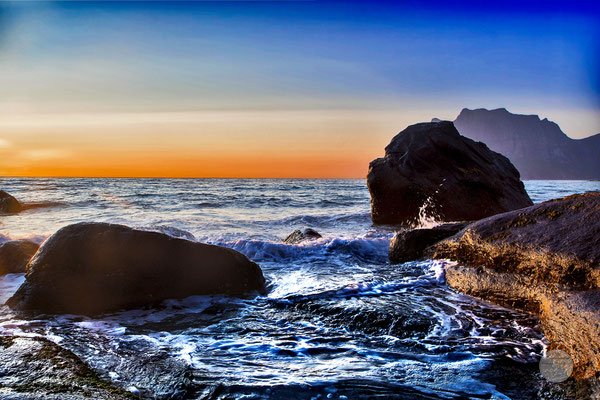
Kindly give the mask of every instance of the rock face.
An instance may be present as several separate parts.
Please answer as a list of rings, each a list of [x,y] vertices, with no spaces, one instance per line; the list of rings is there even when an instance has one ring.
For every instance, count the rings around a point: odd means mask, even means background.
[[[19,201],[11,195],[4,191],[0,190],[0,214],[8,214],[17,213],[23,210],[23,207]]]
[[[0,244],[0,275],[11,273],[22,273],[26,272],[26,266],[30,260],[37,251],[39,247],[38,244],[28,240],[15,240],[13,241],[8,241]]]
[[[310,228],[307,228],[302,231],[300,230],[296,230],[289,235],[284,241],[284,243],[289,244],[295,244],[299,243],[303,241],[317,239],[323,237],[318,232]]]
[[[600,179],[600,133],[584,139],[573,139],[564,134],[557,124],[546,119],[541,120],[537,115],[524,115],[512,114],[503,108],[494,110],[479,109],[475,110],[463,109],[454,122],[455,126],[461,134],[474,140],[485,142],[491,149],[507,156],[520,172],[522,177],[526,179]]]
[[[396,234],[391,241],[389,249],[389,259],[392,264],[396,264],[416,260],[422,257],[425,249],[432,245],[457,233],[468,225],[468,223],[451,223],[441,225],[428,229],[418,229],[403,231]]]
[[[0,398],[8,400],[68,400],[93,399],[111,400],[140,399],[137,396],[118,388],[103,380],[73,353],[43,338],[11,336],[0,336]]]
[[[527,208],[490,217],[472,224],[454,236],[435,245],[426,251],[434,258],[445,258],[458,261],[459,265],[446,268],[446,280],[450,286],[462,292],[507,306],[539,313],[542,327],[553,348],[559,348],[567,352],[574,360],[574,376],[578,378],[591,378],[600,376],[600,247],[597,242],[600,237],[600,192],[572,196],[535,205]]]
[[[373,222],[379,224],[412,224],[418,220],[420,210],[427,205],[427,212],[442,221],[467,221],[480,219],[495,214],[528,206],[532,204],[517,171],[507,158],[488,149],[486,145],[461,136],[450,121],[413,124],[397,135],[385,149],[385,157],[374,160],[370,164],[367,182],[371,195],[371,213]]]
[[[136,230],[125,226],[101,223],[79,223],[62,228],[45,242],[28,265],[26,280],[7,304],[14,309],[37,311],[49,313],[66,313],[91,315],[118,310],[152,305],[169,298],[184,298],[192,295],[223,294],[237,295],[264,290],[265,281],[260,267],[242,254],[232,249],[175,238],[161,233]]]

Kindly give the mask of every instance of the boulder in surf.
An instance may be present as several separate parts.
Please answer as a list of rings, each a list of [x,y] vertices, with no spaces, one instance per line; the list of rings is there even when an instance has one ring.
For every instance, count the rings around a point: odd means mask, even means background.
[[[30,260],[39,248],[39,244],[36,243],[29,240],[21,239],[23,240],[12,240],[0,244],[0,275],[12,273],[22,273],[26,272],[26,266]]]
[[[385,157],[371,161],[367,178],[367,183],[371,196],[371,217],[375,224],[414,224],[419,220],[419,216],[423,211],[441,221],[472,221],[499,213],[530,206],[532,202],[525,190],[518,171],[506,157],[489,149],[485,144],[461,136],[451,121],[429,122],[410,126],[395,136],[385,150]]]
[[[0,214],[10,214],[17,213],[23,210],[22,204],[14,197],[8,193],[0,189]]]
[[[288,235],[284,241],[284,243],[289,244],[296,244],[308,240],[312,240],[317,239],[323,237],[318,232],[311,228],[307,228],[303,230],[298,229]]]
[[[232,249],[219,246],[199,243],[156,232],[142,231],[121,225],[102,223],[79,223],[62,228],[49,238],[41,247],[28,266],[25,282],[7,302],[11,308],[18,310],[60,314],[65,313],[90,315],[157,304],[165,299],[182,298],[194,295],[225,294],[230,295],[241,295],[264,290],[265,280],[260,267],[242,254]]]

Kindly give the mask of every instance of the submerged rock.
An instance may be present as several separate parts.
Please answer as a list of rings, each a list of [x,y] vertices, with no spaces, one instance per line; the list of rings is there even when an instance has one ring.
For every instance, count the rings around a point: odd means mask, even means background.
[[[0,243],[0,275],[4,275],[10,273],[25,273],[27,264],[39,248],[39,244],[36,243],[29,240],[14,240]]]
[[[1,399],[58,400],[101,399],[110,400],[140,399],[135,395],[123,390],[102,379],[73,353],[44,338],[36,337],[0,336],[0,395]]]
[[[504,213],[475,222],[451,238],[439,243],[428,250],[433,258],[445,258],[458,261],[459,265],[446,268],[446,279],[448,284],[459,291],[510,307],[532,311],[539,314],[542,327],[553,348],[558,348],[567,352],[574,360],[574,376],[578,378],[591,378],[600,376],[600,281],[600,247],[597,242],[600,235],[600,193],[589,193],[546,202],[520,210]]]
[[[156,304],[166,299],[187,297],[194,295],[221,294],[239,295],[264,290],[265,279],[259,266],[237,251],[223,247],[193,242],[156,232],[141,231],[120,225],[101,223],[79,223],[62,228],[46,241],[29,264],[25,282],[7,302],[10,307],[19,310],[30,310],[50,313],[95,314]]]
[[[311,228],[307,228],[302,231],[297,229],[289,235],[284,241],[284,243],[289,244],[296,244],[308,240],[312,240],[317,239],[323,236]]]
[[[374,160],[370,164],[367,182],[371,195],[371,217],[375,224],[411,224],[418,220],[420,211],[427,205],[427,212],[442,221],[467,221],[476,220],[495,214],[528,206],[532,204],[516,169],[506,157],[492,151],[484,144],[461,136],[451,121],[414,124],[394,137],[385,150],[385,157]]]
[[[422,258],[425,249],[432,245],[457,233],[468,225],[468,223],[451,223],[437,226],[433,228],[425,229],[418,229],[403,231],[396,234],[391,241],[389,249],[389,259],[392,264],[396,264],[416,260]]]
[[[14,197],[8,193],[4,191],[0,190],[0,213],[8,214],[17,213],[23,210],[22,204]]]

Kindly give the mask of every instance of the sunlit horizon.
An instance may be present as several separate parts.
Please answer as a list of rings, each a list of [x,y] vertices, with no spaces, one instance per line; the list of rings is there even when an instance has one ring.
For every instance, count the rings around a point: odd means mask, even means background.
[[[430,3],[425,7],[402,4],[314,2],[221,3],[193,2],[52,2],[0,3],[0,87],[0,176],[267,178],[365,178],[370,160],[381,156],[391,138],[409,125],[437,118],[454,120],[462,108],[505,108],[515,114],[535,114],[556,122],[573,139],[600,133],[599,37],[597,15],[575,7],[524,7],[510,2],[503,11],[490,5]]]

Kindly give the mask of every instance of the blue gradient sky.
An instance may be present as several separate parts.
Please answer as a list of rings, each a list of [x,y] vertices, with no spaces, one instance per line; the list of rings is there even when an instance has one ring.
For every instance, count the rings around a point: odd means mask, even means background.
[[[22,151],[33,148],[46,157],[18,158],[26,174],[72,155],[86,154],[94,146],[128,149],[145,140],[148,150],[162,149],[171,155],[181,151],[160,140],[168,134],[188,142],[186,149],[210,147],[223,152],[232,144],[256,141],[256,157],[272,153],[284,158],[291,146],[299,158],[304,152],[318,158],[315,148],[330,146],[347,148],[347,163],[354,157],[361,162],[378,155],[392,136],[408,124],[437,117],[454,119],[463,107],[507,108],[511,112],[539,115],[556,121],[573,138],[600,132],[600,7],[579,2],[507,2],[489,7],[473,2],[452,3],[428,1],[427,5],[348,2],[45,2],[2,2],[0,6],[0,84],[4,93],[0,99],[0,144]],[[347,176],[361,175],[358,163]],[[302,147],[294,144],[298,140],[310,140]],[[130,161],[118,168],[133,168]],[[62,142],[80,145],[60,147]],[[0,173],[15,174],[5,167]]]

